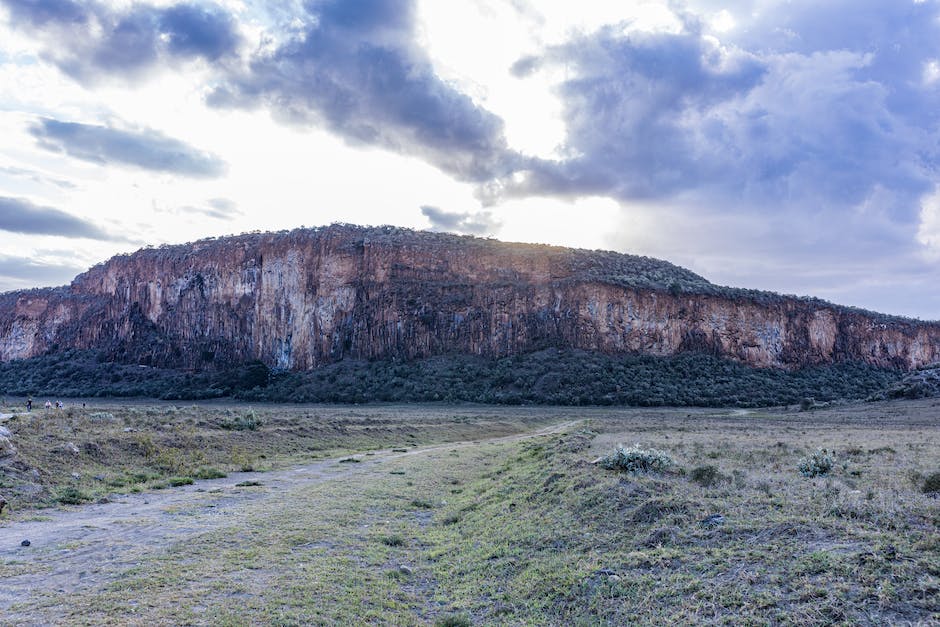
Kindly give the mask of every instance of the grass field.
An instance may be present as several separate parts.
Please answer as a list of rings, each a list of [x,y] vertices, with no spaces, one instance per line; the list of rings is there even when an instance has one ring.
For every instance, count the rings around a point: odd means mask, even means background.
[[[23,469],[6,470],[1,491],[15,507],[0,518],[0,575],[11,591],[0,611],[12,625],[26,621],[83,624],[423,624],[436,625],[755,624],[832,625],[935,624],[940,622],[940,497],[923,491],[926,478],[940,469],[940,406],[931,400],[850,405],[817,411],[767,410],[512,408],[428,406],[343,407],[117,404],[8,421]],[[657,472],[621,473],[594,462],[621,444],[662,451],[675,463]],[[826,475],[805,477],[797,467],[822,447],[835,461]],[[109,493],[110,504],[36,507],[58,501],[67,487],[94,501]],[[31,547],[13,547],[27,528],[40,539]],[[233,474],[225,479],[197,479],[207,469]],[[196,482],[154,491],[175,477]],[[529,437],[517,435],[560,424],[557,431]],[[139,474],[148,479],[116,485]],[[130,444],[148,438],[152,446]]]

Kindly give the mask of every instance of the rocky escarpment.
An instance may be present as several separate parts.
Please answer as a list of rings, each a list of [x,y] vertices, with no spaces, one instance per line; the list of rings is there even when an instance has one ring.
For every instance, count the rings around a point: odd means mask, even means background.
[[[190,368],[260,361],[274,368],[304,370],[348,358],[408,359],[457,353],[496,357],[551,347],[583,349],[611,354],[639,352],[658,356],[700,350],[755,366],[795,367],[854,360],[880,366],[912,368],[940,360],[940,326],[837,306],[817,300],[722,288],[672,264],[643,257],[412,231],[393,227],[336,226],[205,240],[190,244],[149,249],[114,258],[77,277],[69,287],[0,294],[0,359],[5,361],[73,348],[102,350],[111,359],[133,363]]]

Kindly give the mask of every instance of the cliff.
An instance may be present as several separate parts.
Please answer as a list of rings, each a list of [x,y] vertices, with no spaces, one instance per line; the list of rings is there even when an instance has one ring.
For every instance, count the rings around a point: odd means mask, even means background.
[[[857,361],[883,367],[914,368],[940,360],[940,325],[871,313],[814,300],[719,287],[686,270],[658,260],[615,253],[521,244],[384,227],[335,226],[213,239],[115,257],[77,277],[70,286],[0,294],[0,360],[7,361],[73,348],[101,350],[114,361],[196,369],[259,360],[276,369],[308,370],[349,357],[407,359],[458,353],[498,357],[552,347],[584,349],[608,354],[637,353],[669,355],[685,351],[703,351],[754,366],[796,368],[827,363]]]

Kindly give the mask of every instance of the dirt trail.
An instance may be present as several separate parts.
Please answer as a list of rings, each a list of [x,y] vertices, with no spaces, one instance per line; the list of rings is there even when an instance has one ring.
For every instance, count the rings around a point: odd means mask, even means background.
[[[511,442],[566,431],[581,421],[569,421],[531,432],[471,442],[448,443],[399,452],[387,450],[354,455],[362,463],[341,463],[339,457],[284,470],[261,473],[233,473],[223,479],[197,481],[194,485],[139,494],[113,495],[110,503],[38,511],[32,520],[0,523],[0,574],[5,571],[0,588],[0,616],[13,605],[28,606],[43,595],[102,588],[117,578],[120,574],[148,557],[162,553],[170,546],[216,529],[236,527],[261,506],[282,504],[284,494],[307,486],[366,473],[383,473],[381,466],[388,461],[452,448],[475,446],[481,443]],[[263,487],[237,487],[238,482],[259,481]],[[21,546],[22,540],[30,540],[30,547]]]

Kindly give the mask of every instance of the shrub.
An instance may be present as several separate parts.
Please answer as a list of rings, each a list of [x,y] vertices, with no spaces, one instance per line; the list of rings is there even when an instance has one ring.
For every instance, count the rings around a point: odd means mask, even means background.
[[[603,457],[600,462],[603,467],[609,469],[635,473],[640,472],[664,472],[676,464],[666,452],[655,449],[644,449],[636,445],[627,449],[621,444],[613,454]]]
[[[435,627],[472,627],[472,622],[466,614],[448,614],[438,619],[435,623]]]
[[[921,490],[925,493],[936,493],[940,492],[940,472],[934,472],[926,477]]]
[[[253,410],[249,410],[245,414],[237,416],[233,419],[228,419],[222,423],[221,427],[228,430],[245,431],[256,431],[263,423]]]
[[[722,479],[721,475],[716,466],[710,465],[704,465],[693,469],[690,474],[690,479],[694,482],[699,484],[704,487],[708,487],[717,483]]]
[[[808,458],[804,458],[799,461],[798,470],[803,476],[808,477],[825,476],[832,470],[835,464],[835,460],[833,452],[822,449],[819,449]]]
[[[92,497],[90,497],[76,487],[68,486],[58,491],[55,498],[59,503],[69,505],[78,505],[90,501]]]
[[[196,470],[193,475],[197,479],[203,480],[224,478],[227,477],[227,473],[212,467],[204,467]]]
[[[403,537],[397,534],[386,536],[380,537],[380,541],[387,546],[394,547],[398,547],[403,546],[405,542]]]

